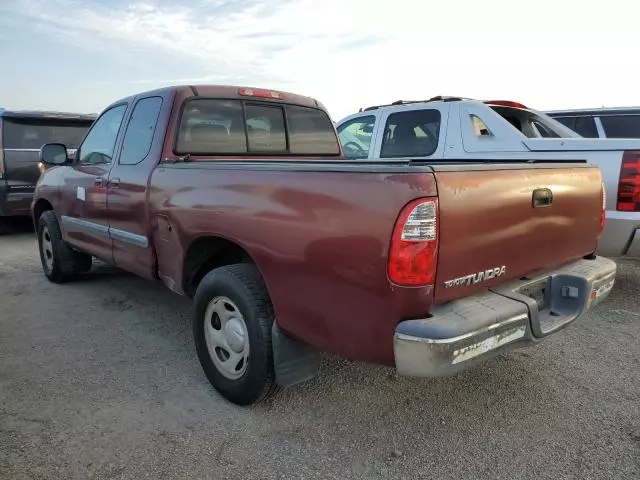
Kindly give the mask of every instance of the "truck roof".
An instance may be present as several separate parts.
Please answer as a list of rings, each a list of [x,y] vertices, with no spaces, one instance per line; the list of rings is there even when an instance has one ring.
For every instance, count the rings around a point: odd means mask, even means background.
[[[359,109],[359,112],[373,110],[381,108],[390,107],[395,107],[410,104],[420,103],[439,102],[449,102],[454,101],[471,100],[463,97],[451,96],[437,96],[429,99],[423,100],[399,100],[389,103],[390,104],[375,105]]]
[[[138,97],[156,94],[165,94],[169,92],[181,93],[190,92],[195,96],[238,99],[253,97],[260,97],[260,101],[264,100],[295,104],[301,106],[324,109],[323,105],[313,98],[279,90],[266,89],[254,87],[227,85],[174,85],[139,93],[113,103],[112,106],[120,102]]]
[[[425,100],[398,100],[389,104],[377,105],[359,109],[359,112],[368,111],[385,108],[400,108],[403,106],[424,103],[431,103],[435,102],[439,103],[450,102],[477,102],[497,106],[511,107],[523,109],[527,109],[529,108],[520,103],[508,100],[482,100],[457,96],[436,96]]]
[[[9,110],[0,108],[0,117],[11,118],[51,119],[70,120],[82,120],[93,121],[98,117],[94,114],[84,114],[68,112],[49,111],[41,110]]]

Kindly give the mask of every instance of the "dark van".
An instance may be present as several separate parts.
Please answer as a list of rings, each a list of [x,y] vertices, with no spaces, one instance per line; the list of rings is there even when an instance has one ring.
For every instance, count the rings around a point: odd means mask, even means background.
[[[0,109],[0,218],[9,216],[28,215],[35,185],[41,173],[39,162],[39,152],[42,145],[49,143],[64,143],[72,152],[78,146],[95,119],[94,115],[37,111],[12,111]]]

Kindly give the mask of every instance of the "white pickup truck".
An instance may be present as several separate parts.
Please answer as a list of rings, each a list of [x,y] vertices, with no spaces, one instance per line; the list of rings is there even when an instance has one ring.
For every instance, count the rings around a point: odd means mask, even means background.
[[[547,115],[511,101],[480,101],[455,97],[436,97],[425,101],[398,101],[391,104],[368,107],[339,121],[336,126],[345,154],[349,159],[404,158],[418,161],[422,159],[449,161],[469,160],[516,161],[524,158],[538,162],[562,160],[593,163],[601,169],[606,193],[606,227],[599,241],[598,254],[611,257],[627,256],[640,258],[640,140],[628,139],[588,139],[582,137]]]

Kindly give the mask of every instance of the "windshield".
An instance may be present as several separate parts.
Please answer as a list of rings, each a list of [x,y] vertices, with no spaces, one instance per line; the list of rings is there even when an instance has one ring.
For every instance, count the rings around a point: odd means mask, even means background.
[[[40,149],[44,144],[51,143],[61,143],[65,145],[69,148],[77,148],[82,141],[92,123],[91,121],[39,119],[22,119],[4,118],[3,127],[3,148],[10,149]]]
[[[529,138],[570,138],[581,137],[577,133],[545,114],[539,112],[511,107],[499,106],[489,106],[500,115],[525,136]]]

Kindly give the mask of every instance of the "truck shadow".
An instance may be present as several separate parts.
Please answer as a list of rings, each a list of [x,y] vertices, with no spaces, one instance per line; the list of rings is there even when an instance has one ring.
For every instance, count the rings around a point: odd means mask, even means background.
[[[320,472],[328,460],[351,472],[389,470],[385,478],[404,478],[402,468],[413,461],[433,473],[432,478],[444,478],[452,464],[439,464],[441,458],[462,460],[473,466],[480,461],[510,464],[519,460],[527,464],[529,455],[550,459],[571,444],[571,438],[600,438],[606,429],[608,439],[628,446],[633,425],[626,425],[623,414],[637,399],[637,392],[619,377],[633,378],[633,364],[625,365],[617,351],[623,343],[603,339],[610,326],[601,317],[610,307],[606,302],[583,324],[536,347],[503,355],[469,371],[448,378],[420,379],[398,377],[392,369],[324,355],[320,374],[311,381],[283,392],[265,403],[243,409],[227,402],[209,385],[196,357],[191,334],[190,300],[168,292],[164,286],[98,264],[87,280],[61,286],[38,280],[37,291],[47,295],[51,328],[38,337],[43,319],[34,320],[28,342],[56,347],[28,349],[34,361],[55,366],[57,390],[52,390],[46,371],[31,377],[18,370],[12,393],[14,403],[28,413],[55,410],[59,422],[85,432],[82,440],[91,447],[101,443],[100,428],[125,444],[134,437],[137,449],[159,452],[179,463],[174,442],[187,442],[200,459],[213,467],[221,465],[250,466],[265,458],[286,459],[296,451],[296,461],[312,463]],[[137,458],[118,446],[117,452],[124,459]],[[627,280],[638,282],[638,273],[622,272]],[[360,473],[348,473],[341,478],[366,478]],[[60,397],[74,406],[68,409],[60,407]],[[627,293],[622,289],[613,292],[615,301]],[[637,324],[626,325],[632,335],[637,335]],[[42,397],[34,403],[33,389],[42,392]],[[588,455],[590,451],[572,450],[572,455]],[[51,403],[51,392],[57,392],[58,403]],[[621,437],[608,438],[618,429]],[[486,470],[478,477],[492,478]],[[18,387],[26,381],[29,388]]]
[[[382,412],[392,412],[400,406],[407,414],[422,416],[427,408],[430,416],[448,416],[455,413],[480,414],[489,406],[499,404],[504,414],[517,412],[530,403],[534,404],[542,399],[557,401],[538,377],[538,368],[530,358],[532,349],[526,349],[495,358],[472,370],[453,377],[431,379],[399,378],[391,368],[351,361],[324,354],[320,374],[307,383],[283,391],[270,402],[244,410],[258,412],[311,409],[317,417],[334,412],[337,407],[348,409],[338,415],[346,422],[360,420],[366,423]],[[120,312],[136,318],[137,327],[155,332],[172,331],[174,335],[161,340],[168,345],[174,341],[192,351],[183,353],[191,355],[193,361],[189,368],[201,392],[225,402],[208,383],[198,364],[192,347],[190,315],[191,304],[188,299],[168,292],[160,282],[150,282],[104,264],[99,264],[83,278],[73,285],[89,294],[99,289],[101,293],[95,300],[103,311]],[[141,309],[152,304],[158,315],[142,316]]]
[[[101,282],[112,283],[115,279],[122,278],[128,278],[134,281],[139,281],[144,282],[144,279],[142,279],[133,274],[112,265],[110,265],[94,258],[92,269],[88,272],[83,274],[76,279],[77,283],[89,281],[92,282]]]
[[[398,377],[392,369],[324,355],[319,376],[304,384],[284,391],[265,403],[243,409],[227,402],[209,385],[196,357],[191,330],[191,301],[169,292],[160,282],[150,282],[97,262],[92,272],[67,285],[53,285],[41,275],[35,239],[30,239],[33,255],[15,263],[27,269],[10,287],[22,295],[3,297],[1,317],[3,366],[0,394],[17,420],[4,426],[22,434],[11,446],[14,457],[42,455],[37,443],[30,444],[25,438],[54,439],[61,459],[67,456],[124,466],[162,459],[188,471],[196,464],[204,464],[210,473],[221,468],[235,469],[227,478],[258,478],[237,471],[270,459],[273,465],[310,465],[319,473],[304,478],[329,478],[323,472],[338,469],[346,473],[332,478],[449,478],[451,473],[476,473],[476,478],[498,478],[492,473],[513,470],[515,464],[532,474],[527,477],[515,473],[501,478],[538,478],[541,465],[564,466],[564,462],[582,462],[589,468],[599,462],[602,473],[630,462],[623,454],[637,451],[637,341],[640,325],[633,313],[640,313],[640,271],[636,265],[621,265],[619,282],[609,299],[574,326],[533,348],[510,353],[449,378],[421,379]],[[428,472],[429,477],[406,476],[409,464],[417,471]],[[0,280],[4,287],[15,274],[13,269]],[[42,420],[36,427],[20,417]],[[42,456],[48,469],[56,460]],[[546,479],[563,477],[556,471]],[[263,478],[271,478],[267,465]]]

